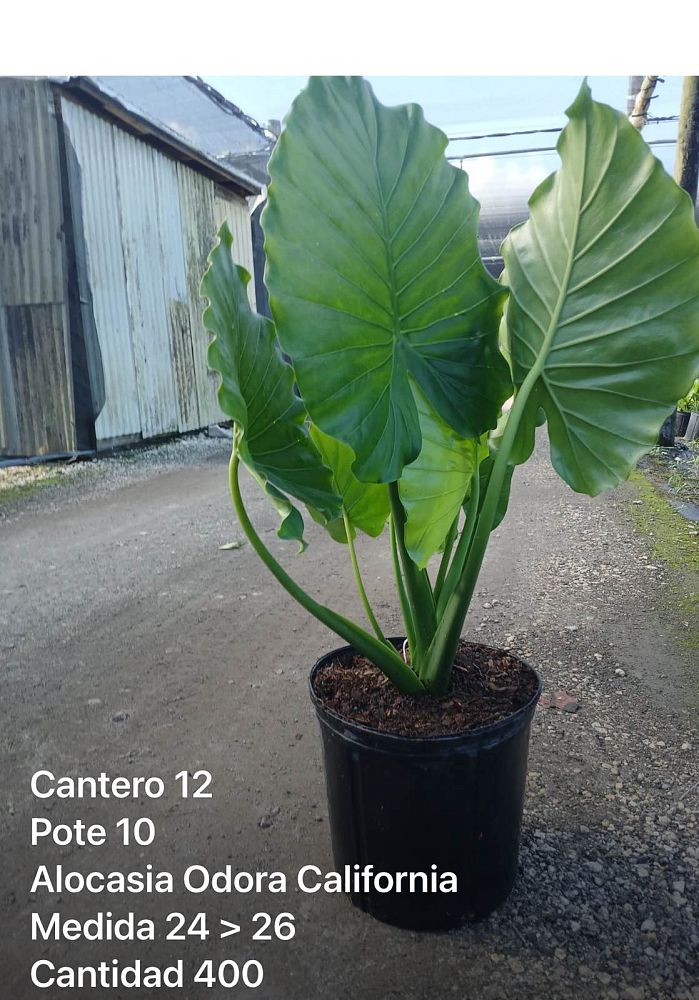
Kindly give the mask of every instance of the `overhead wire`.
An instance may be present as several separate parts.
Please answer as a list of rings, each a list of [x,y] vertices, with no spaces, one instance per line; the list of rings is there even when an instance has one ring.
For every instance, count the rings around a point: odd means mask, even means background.
[[[481,158],[482,159],[505,156],[521,155],[532,153],[555,152],[557,147],[539,147],[516,149],[501,150],[475,153],[457,154],[447,156],[446,160],[459,162],[464,160]],[[648,141],[648,146],[675,145],[676,139],[657,139]]]
[[[563,130],[563,126],[532,129],[488,133],[473,135],[464,135],[448,136],[449,142],[482,140],[485,139],[510,137],[522,135],[529,135],[549,133],[559,133]],[[667,116],[661,116],[649,117],[646,124],[652,124],[679,120],[679,115],[671,115]]]

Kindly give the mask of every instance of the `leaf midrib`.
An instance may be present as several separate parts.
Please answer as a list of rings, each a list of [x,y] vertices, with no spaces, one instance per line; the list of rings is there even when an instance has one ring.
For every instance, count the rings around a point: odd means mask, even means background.
[[[372,164],[374,173],[377,196],[380,208],[384,248],[389,279],[389,289],[391,301],[393,332],[392,331],[393,344],[391,355],[391,368],[389,380],[385,389],[379,397],[379,401],[385,395],[386,391],[390,386],[389,401],[393,396],[396,358],[399,341],[400,327],[400,318],[398,314],[398,304],[395,273],[391,242],[389,235],[389,224],[387,206],[384,198],[378,165],[378,149],[380,126],[375,104],[372,104],[375,125],[374,152]],[[392,464],[396,448],[396,435],[394,431],[391,456]],[[375,403],[370,412],[376,409]]]
[[[587,167],[588,144],[587,139],[587,124],[583,119],[582,123],[585,129],[585,137],[583,163],[578,184],[578,210],[575,214],[571,241],[570,245],[564,240],[568,257],[565,270],[560,283],[557,300],[534,363],[520,389],[521,393],[531,376],[530,392],[540,375],[545,379],[544,369],[546,360],[551,350],[554,338],[558,329],[561,315],[567,296],[575,260],[575,249],[578,239],[581,214],[582,197]],[[530,278],[527,273],[527,280],[530,287],[536,292]],[[558,184],[558,202],[563,184]],[[530,318],[540,330],[540,325],[530,316]],[[560,210],[557,214],[560,221]]]

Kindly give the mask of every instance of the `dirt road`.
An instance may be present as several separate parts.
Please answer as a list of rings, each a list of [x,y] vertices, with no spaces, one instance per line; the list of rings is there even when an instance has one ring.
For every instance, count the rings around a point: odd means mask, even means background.
[[[67,480],[0,506],[0,619],[3,889],[1,907],[4,995],[15,1000],[45,996],[171,996],[189,1000],[251,994],[267,999],[420,1000],[429,996],[675,1000],[699,998],[696,957],[699,952],[696,716],[699,682],[693,672],[692,627],[675,595],[686,582],[636,531],[630,513],[638,496],[630,484],[595,502],[569,492],[550,469],[545,448],[516,476],[511,513],[496,534],[467,628],[479,641],[510,646],[540,667],[546,692],[565,690],[581,703],[578,713],[538,710],[533,731],[521,874],[509,903],[486,922],[453,934],[420,936],[382,926],[352,909],[342,895],[299,892],[295,875],[303,864],[332,870],[319,739],[305,688],[314,657],[340,642],[291,603],[248,546],[223,551],[222,544],[242,540],[226,492],[227,443],[199,439],[133,457],[97,463]],[[263,961],[265,980],[257,990],[192,987],[188,990],[41,991],[29,984],[28,970],[35,959],[73,965],[113,959],[166,963],[181,958],[189,971],[208,958]],[[301,558],[275,536],[276,516],[252,483],[245,483],[251,514],[267,542],[304,586],[340,611],[362,618],[346,553],[312,524],[309,549]],[[167,791],[156,800],[37,800],[30,794],[30,777],[42,767],[58,775],[159,775]],[[67,871],[169,870],[176,876],[174,893],[150,896],[30,891],[41,864]],[[100,909],[154,919],[160,939],[135,943],[31,940],[30,913],[87,919]],[[148,816],[158,829],[152,846],[30,846],[30,817],[104,824],[112,837],[117,820]],[[289,881],[285,893],[186,895],[179,886],[182,871],[194,863],[216,870],[283,872]],[[358,543],[373,607],[389,633],[401,632],[387,550]],[[252,941],[254,913],[292,911],[297,933],[292,941]],[[180,911],[189,917],[206,910],[211,937],[164,942],[165,914]],[[182,799],[176,796],[176,772],[211,771],[213,799]],[[218,939],[220,918],[242,925],[240,934]]]

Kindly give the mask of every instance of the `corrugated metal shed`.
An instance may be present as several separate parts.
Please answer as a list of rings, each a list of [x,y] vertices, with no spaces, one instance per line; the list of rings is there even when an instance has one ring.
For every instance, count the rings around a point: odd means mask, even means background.
[[[51,89],[45,81],[0,78],[0,119],[3,139],[0,145],[0,236],[2,240],[2,261],[0,267],[0,358],[2,365],[0,404],[0,454],[43,454],[74,450],[75,436],[69,323],[66,302],[66,272],[58,139]]]
[[[247,201],[216,186],[212,179],[174,160],[66,97],[61,101],[67,141],[78,164],[72,197],[74,217],[81,216],[86,247],[88,281],[103,358],[106,403],[95,424],[98,448],[135,436],[152,437],[171,432],[191,430],[224,419],[216,398],[218,380],[205,364],[209,338],[201,323],[202,304],[198,288],[218,227],[225,218],[231,227],[243,261],[250,266],[252,249]]]
[[[216,401],[217,379],[206,367],[208,336],[202,325],[199,285],[220,222],[229,221],[241,262],[252,271],[252,241],[247,195],[257,192],[254,182],[232,169],[210,161],[210,147],[182,162],[180,141],[169,149],[162,140],[170,125],[158,121],[132,128],[133,107],[111,117],[105,108],[117,99],[111,86],[103,105],[92,100],[93,77],[90,83],[52,90],[46,81],[12,81],[0,90],[0,127],[15,122],[11,143],[0,146],[4,185],[0,199],[4,251],[0,275],[0,455],[25,455],[76,450],[76,413],[90,416],[94,447],[103,448],[118,443],[196,429],[225,418]],[[196,91],[196,101],[212,101],[182,78],[167,78]],[[14,233],[20,244],[8,265]],[[47,218],[56,243],[46,238]],[[217,109],[227,123],[236,117]]]
[[[269,147],[269,135],[249,116],[225,100],[198,78],[166,76],[145,77],[133,76],[100,76],[90,78],[102,94],[116,100],[126,108],[145,117],[190,144],[192,148],[217,159],[229,153],[239,154],[256,152]]]
[[[92,77],[55,78],[64,93],[73,93],[95,110],[100,110],[138,135],[161,144],[181,161],[206,169],[223,181],[237,186],[239,194],[256,193],[262,180],[259,168],[254,169],[256,158],[270,153],[274,138],[249,117],[197,77]],[[238,152],[253,160],[253,169],[249,170],[235,162]]]

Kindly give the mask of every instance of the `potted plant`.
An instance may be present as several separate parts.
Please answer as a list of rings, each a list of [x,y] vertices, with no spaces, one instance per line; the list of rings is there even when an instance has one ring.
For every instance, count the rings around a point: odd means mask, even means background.
[[[323,735],[335,863],[354,902],[381,919],[417,929],[453,926],[488,913],[509,894],[516,870],[530,724],[541,687],[536,671],[516,655],[462,642],[461,632],[492,530],[506,513],[512,472],[532,454],[536,427],[546,421],[554,469],[573,489],[593,496],[625,479],[697,372],[699,361],[699,239],[689,198],[671,179],[624,116],[594,100],[584,82],[559,141],[560,168],[531,195],[529,220],[511,231],[503,246],[505,273],[498,284],[481,265],[477,241],[478,205],[469,192],[467,175],[444,160],[447,137],[425,122],[419,106],[383,107],[362,78],[314,78],[295,101],[268,166],[271,180],[264,218],[267,287],[274,321],[252,312],[245,290],[250,275],[233,263],[231,233],[223,226],[203,280],[211,366],[221,374],[220,404],[235,423],[229,477],[234,508],[253,549],[290,595],[349,645],[323,655],[311,672],[311,692]],[[248,517],[238,481],[242,462],[280,513],[279,535],[305,546],[301,504],[348,552],[371,631],[305,592],[265,546]],[[406,636],[385,638],[362,581],[353,539],[358,529],[390,546]]]

